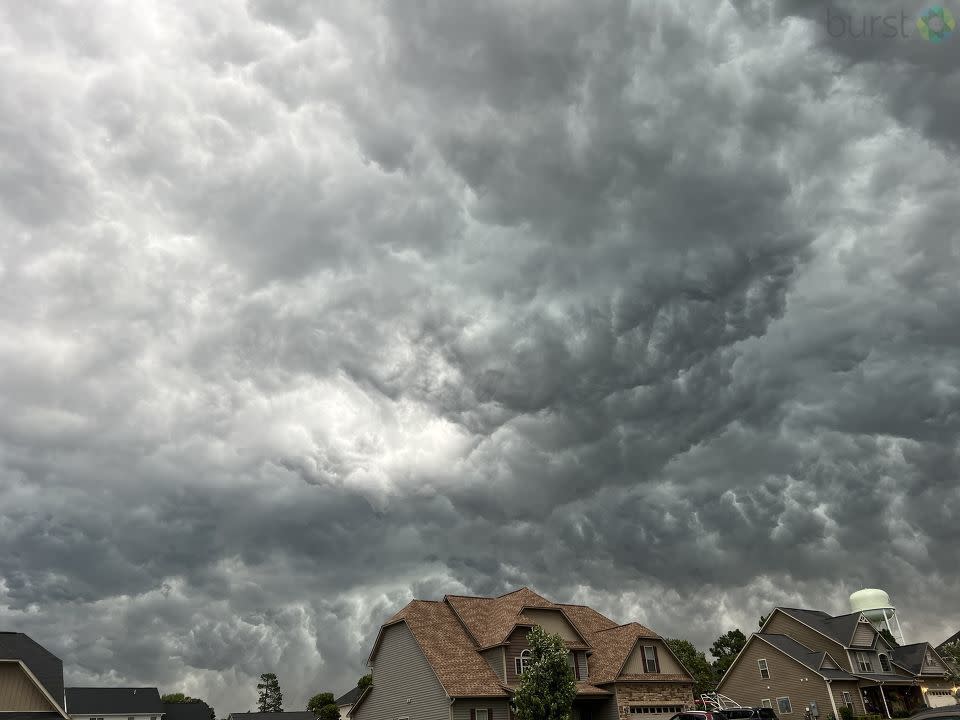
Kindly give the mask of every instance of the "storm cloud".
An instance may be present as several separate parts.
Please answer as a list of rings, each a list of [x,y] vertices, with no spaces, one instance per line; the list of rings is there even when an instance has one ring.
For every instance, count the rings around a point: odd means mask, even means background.
[[[28,632],[65,659],[68,684],[149,684],[206,697],[221,715],[254,707],[256,676],[276,671],[290,710],[321,690],[344,693],[360,676],[379,623],[412,597],[502,592],[525,584],[558,601],[583,602],[705,646],[733,625],[748,630],[776,602],[842,611],[849,591],[884,586],[899,604],[908,637],[938,642],[956,630],[960,451],[960,246],[957,223],[959,38],[927,43],[913,24],[922,7],[744,1],[679,5],[668,2],[214,2],[181,4],[5,3],[0,9],[0,627]],[[829,13],[908,15],[909,37],[837,37]]]

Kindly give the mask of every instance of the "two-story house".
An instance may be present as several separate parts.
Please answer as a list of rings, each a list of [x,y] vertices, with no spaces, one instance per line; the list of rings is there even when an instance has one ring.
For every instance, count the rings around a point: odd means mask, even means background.
[[[15,632],[0,632],[0,720],[69,720],[64,707],[64,689],[62,661],[26,634]]]
[[[587,606],[554,603],[526,588],[497,597],[446,596],[440,601],[413,600],[381,627],[368,660],[374,683],[358,698],[349,713],[350,720],[510,720],[510,700],[531,660],[526,636],[535,625],[562,637],[568,649],[571,672],[576,681],[574,720],[628,720],[640,715],[647,720],[658,720],[694,706],[692,677],[658,634],[638,623],[619,624]]]
[[[759,632],[752,636],[718,685],[718,691],[743,705],[771,707],[784,719],[803,716],[808,709],[814,718],[840,718],[840,707],[849,707],[855,715],[879,714],[888,718],[902,716],[924,707],[955,703],[945,663],[928,643],[897,647],[890,644],[860,612],[837,616],[814,610],[778,607],[767,618]]]

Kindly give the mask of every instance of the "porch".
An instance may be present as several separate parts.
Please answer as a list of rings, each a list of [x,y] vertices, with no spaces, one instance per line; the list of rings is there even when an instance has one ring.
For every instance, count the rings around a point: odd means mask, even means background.
[[[920,687],[912,682],[907,681],[900,683],[893,683],[885,682],[861,687],[864,705],[868,714],[877,714],[887,718],[906,718],[918,711],[928,707],[925,701]]]

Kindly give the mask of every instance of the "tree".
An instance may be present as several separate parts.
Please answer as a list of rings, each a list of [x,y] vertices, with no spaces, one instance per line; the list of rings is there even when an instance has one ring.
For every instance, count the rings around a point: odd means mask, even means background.
[[[333,705],[336,707],[334,693],[326,692],[322,692],[311,697],[307,704],[307,710],[313,713],[319,717],[320,712],[324,706]]]
[[[260,712],[283,712],[282,701],[282,694],[277,676],[273,673],[263,673],[260,677],[260,681],[257,686],[258,694],[258,707]]]
[[[886,628],[881,628],[879,634],[893,647],[899,647],[899,644],[894,637],[890,630]]]
[[[368,673],[360,678],[356,686],[362,690],[363,690],[372,685],[373,681],[372,674]]]
[[[769,617],[769,615],[761,615],[758,624],[759,627],[761,630]]]
[[[163,695],[160,700],[164,703],[169,703],[173,704],[178,703],[203,703],[209,710],[210,720],[216,720],[216,715],[214,709],[202,700],[188,696],[181,692]]]
[[[710,652],[714,659],[713,666],[718,678],[722,677],[746,643],[746,638],[743,632],[737,628],[718,637],[711,647]]]
[[[948,669],[950,673],[950,678],[955,684],[960,682],[960,640],[942,645],[938,652],[948,665]]]
[[[667,639],[666,642],[671,650],[694,678],[694,697],[699,699],[702,694],[714,691],[718,679],[712,666],[706,657],[704,652],[697,650],[695,646],[687,640],[679,639]]]
[[[530,661],[521,677],[520,684],[514,695],[512,703],[518,720],[570,720],[573,700],[577,691],[573,672],[569,664],[569,652],[561,636],[548,634],[538,625],[528,633],[527,640],[530,652]]]

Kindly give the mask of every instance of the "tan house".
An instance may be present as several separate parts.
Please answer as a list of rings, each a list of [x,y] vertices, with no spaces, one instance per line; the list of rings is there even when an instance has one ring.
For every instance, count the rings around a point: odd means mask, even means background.
[[[849,707],[855,715],[878,714],[888,718],[904,716],[924,707],[936,707],[957,703],[945,662],[928,643],[896,647],[890,644],[860,612],[835,617],[819,611],[778,607],[769,615],[760,631],[752,636],[720,682],[717,690],[742,705],[773,707],[782,719],[803,718],[808,711],[813,718],[840,718],[840,707]]]
[[[587,606],[554,603],[526,588],[497,597],[446,596],[440,601],[414,600],[382,625],[368,660],[374,682],[356,701],[349,713],[350,720],[510,720],[510,700],[531,658],[526,636],[535,625],[564,638],[569,652],[569,663],[577,687],[573,720],[661,720],[694,705],[692,678],[659,635],[639,623],[619,624]]]
[[[64,691],[62,661],[25,634],[13,632],[0,632],[0,720],[70,720],[64,709]]]

